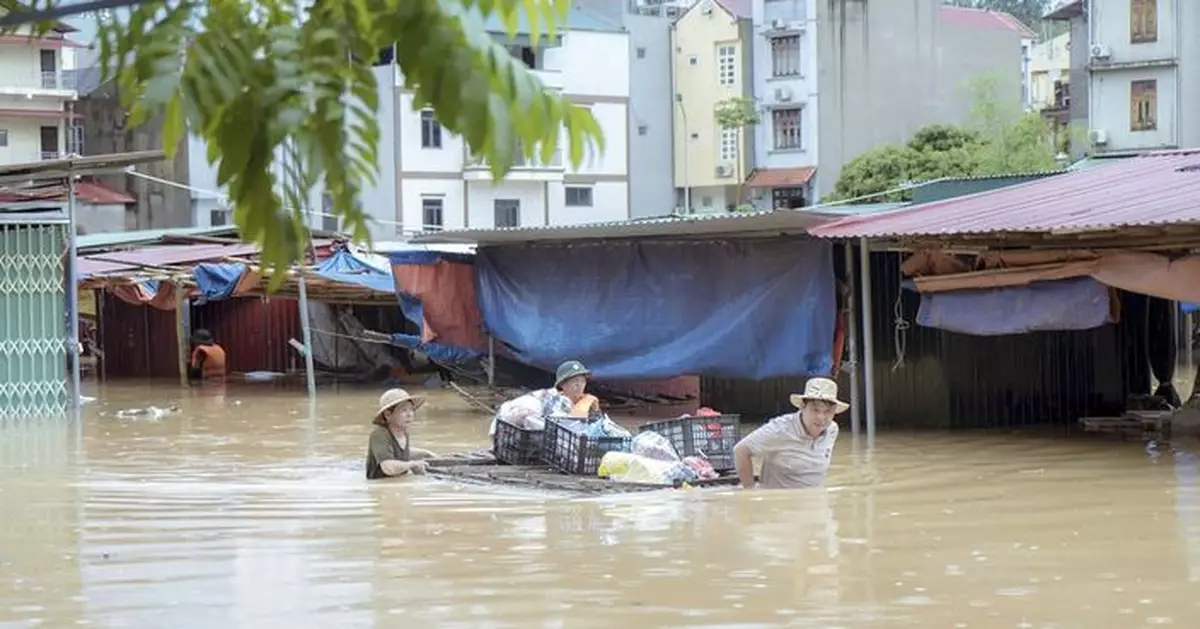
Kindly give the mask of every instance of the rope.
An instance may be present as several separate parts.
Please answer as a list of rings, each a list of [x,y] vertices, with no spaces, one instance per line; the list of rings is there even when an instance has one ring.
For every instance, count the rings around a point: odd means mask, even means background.
[[[902,284],[904,279],[902,272],[898,271],[900,285],[893,307],[894,342],[896,358],[890,370],[894,372],[905,366],[907,339],[906,333],[912,325],[904,317],[902,300],[903,290]]]
[[[373,338],[348,335],[330,331],[313,328],[309,332],[331,337],[341,338],[358,342],[372,343],[386,345],[392,345],[391,340],[379,339],[373,339]]]

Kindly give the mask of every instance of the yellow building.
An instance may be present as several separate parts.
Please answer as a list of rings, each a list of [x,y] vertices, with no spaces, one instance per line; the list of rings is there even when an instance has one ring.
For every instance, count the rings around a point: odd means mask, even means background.
[[[1030,64],[1032,105],[1035,111],[1065,108],[1067,103],[1062,101],[1070,95],[1068,90],[1070,63],[1070,33],[1067,32],[1057,37],[1037,44],[1032,47]]]
[[[671,28],[672,70],[675,98],[673,134],[674,185],[678,192],[680,205],[690,212],[724,211],[738,205],[738,186],[750,173],[753,155],[753,129],[721,129],[714,113],[719,102],[730,98],[752,98],[752,77],[750,3],[744,0],[700,0],[680,15]]]

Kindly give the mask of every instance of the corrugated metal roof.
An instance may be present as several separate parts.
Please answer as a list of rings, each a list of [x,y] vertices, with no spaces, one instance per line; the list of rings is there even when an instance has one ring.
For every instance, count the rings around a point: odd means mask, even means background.
[[[224,237],[237,238],[237,227],[229,226],[221,227],[194,227],[129,231],[81,235],[77,237],[76,243],[78,250],[98,249],[111,248],[158,242],[167,237]]]
[[[708,213],[677,216],[654,217],[621,221],[578,224],[508,228],[447,230],[420,235],[411,240],[415,243],[476,243],[481,245],[532,242],[660,237],[720,236],[756,237],[789,233],[804,234],[810,227],[827,223],[847,214],[865,211],[878,211],[879,205],[860,206],[847,205],[843,206],[818,206],[796,210]]]
[[[918,205],[877,215],[850,217],[810,230],[815,236],[830,238],[879,238],[1067,230],[1097,230],[1125,226],[1145,226],[1200,222],[1200,149],[1153,153],[1123,160],[1101,167],[1069,173],[981,193]]]

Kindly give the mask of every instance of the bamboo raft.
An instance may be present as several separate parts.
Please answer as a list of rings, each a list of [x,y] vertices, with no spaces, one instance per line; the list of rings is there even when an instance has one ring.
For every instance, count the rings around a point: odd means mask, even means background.
[[[645,484],[620,482],[599,477],[577,476],[564,474],[548,466],[506,465],[483,453],[469,453],[440,459],[429,460],[430,467],[427,474],[433,477],[476,485],[493,486],[499,485],[513,488],[560,493],[578,496],[593,496],[635,493],[676,489],[676,485]],[[688,483],[688,486],[698,488],[733,486],[738,482],[734,475],[711,480]]]

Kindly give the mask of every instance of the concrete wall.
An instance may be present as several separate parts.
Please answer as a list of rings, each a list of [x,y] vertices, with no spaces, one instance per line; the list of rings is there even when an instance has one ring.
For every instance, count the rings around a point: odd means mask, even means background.
[[[630,55],[629,92],[629,160],[630,216],[634,218],[665,215],[671,212],[675,205],[675,195],[672,183],[672,112],[673,100],[670,88],[670,20],[659,17],[622,14],[622,22],[629,34]],[[620,4],[613,0],[607,0],[613,5]]]
[[[80,204],[77,210],[77,224],[81,234],[90,234],[120,232],[130,229],[129,223],[137,218],[123,205],[102,205]]]
[[[1021,106],[1021,35],[1016,31],[949,26],[938,19],[938,0],[893,0],[883,3],[860,0],[818,0],[819,110],[820,166],[815,187],[820,198],[833,190],[843,164],[865,151],[882,145],[905,143],[919,128],[930,123],[966,122],[972,102],[964,87],[974,77],[987,72],[1012,77],[1011,104],[1015,109]]]
[[[163,145],[161,118],[150,120],[137,127],[129,125],[115,85],[111,82],[99,87],[76,103],[76,110],[81,116],[80,122],[84,127],[84,146],[87,154],[92,155],[162,149]],[[128,191],[137,201],[133,209],[135,229],[158,229],[193,225],[190,195],[186,190],[125,174],[100,176],[101,181],[115,189]],[[139,165],[137,171],[157,178],[183,183],[188,183],[189,144],[186,139],[181,142],[173,159]]]
[[[1086,16],[1080,16],[1070,20],[1070,36],[1072,44],[1070,48],[1070,97],[1069,118],[1072,126],[1085,131],[1090,128],[1089,112],[1090,106],[1090,73],[1088,69],[1089,57],[1089,28]],[[1081,157],[1091,149],[1086,137],[1077,133],[1072,139],[1072,153],[1075,158]]]

